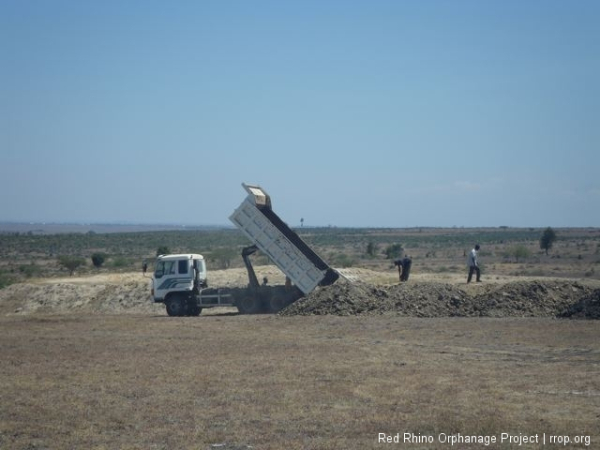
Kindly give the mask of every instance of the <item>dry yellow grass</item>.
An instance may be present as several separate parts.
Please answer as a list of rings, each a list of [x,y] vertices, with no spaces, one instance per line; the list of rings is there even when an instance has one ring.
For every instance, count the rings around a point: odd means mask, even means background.
[[[439,433],[498,436],[502,433],[589,436],[592,448],[600,448],[600,329],[597,322],[542,319],[425,319],[386,317],[306,317],[240,316],[219,309],[198,318],[171,318],[160,315],[108,315],[12,316],[0,317],[0,449],[207,449],[216,444],[227,444],[220,449],[339,449],[400,448],[431,449],[451,448],[448,444],[378,444],[379,434],[413,433],[437,438]],[[485,448],[538,448],[503,443]],[[479,445],[452,448],[484,448]]]

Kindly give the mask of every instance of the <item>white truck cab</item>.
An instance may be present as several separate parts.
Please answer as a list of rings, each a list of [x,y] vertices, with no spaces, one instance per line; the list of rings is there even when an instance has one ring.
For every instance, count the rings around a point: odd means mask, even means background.
[[[177,293],[196,293],[202,288],[207,287],[207,273],[205,261],[203,256],[199,254],[173,254],[158,256],[155,266],[152,283],[154,302],[165,302],[170,295]]]

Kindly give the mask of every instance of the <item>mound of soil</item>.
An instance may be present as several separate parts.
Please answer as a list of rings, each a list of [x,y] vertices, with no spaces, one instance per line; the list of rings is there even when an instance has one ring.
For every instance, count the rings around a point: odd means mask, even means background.
[[[550,281],[514,282],[488,288],[483,287],[483,292],[472,294],[454,285],[441,283],[409,283],[391,286],[376,286],[358,282],[351,283],[342,281],[333,285],[320,288],[286,308],[280,314],[285,316],[300,315],[392,315],[422,317],[478,317],[482,316],[497,317],[563,317],[564,312],[591,294],[591,288],[576,282],[562,281]],[[585,311],[591,311],[594,306],[585,306]],[[592,314],[587,314],[585,318],[593,318]]]
[[[330,286],[320,288],[286,308],[279,314],[284,315],[373,315],[390,314],[421,317],[436,317],[457,315],[461,308],[468,296],[463,290],[449,284],[439,283],[425,283],[405,284],[393,286],[377,286],[359,282],[348,282],[341,280]]]
[[[559,317],[565,317],[579,319],[600,319],[600,289],[597,289],[585,296],[567,308]]]
[[[150,295],[150,290],[147,279],[138,280],[124,279],[119,284],[107,283],[98,283],[84,284],[63,282],[55,283],[24,283],[12,285],[0,291],[0,313],[11,314],[56,313],[71,313],[75,312],[98,313],[163,313],[164,306],[152,303]]]
[[[528,281],[526,282],[513,282],[499,287],[492,291],[475,296],[473,300],[477,305],[478,309],[486,316],[498,317],[513,316],[546,317],[559,317],[564,311],[584,297],[590,294],[592,289],[579,283],[571,281]]]

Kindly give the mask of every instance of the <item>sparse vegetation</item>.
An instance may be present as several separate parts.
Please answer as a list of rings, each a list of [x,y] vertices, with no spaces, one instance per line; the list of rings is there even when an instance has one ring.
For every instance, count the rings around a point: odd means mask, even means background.
[[[403,248],[401,244],[395,243],[390,245],[385,249],[385,254],[387,259],[393,259],[401,257],[403,253]]]
[[[31,278],[31,277],[39,275],[40,271],[40,268],[33,262],[29,264],[23,264],[19,266],[19,272],[25,276],[27,278]]]
[[[127,267],[131,267],[133,266],[132,261],[122,256],[117,256],[110,259],[110,266],[113,268],[118,269],[122,269]]]
[[[343,268],[351,267],[355,264],[355,260],[347,254],[343,253],[339,253],[334,256],[332,263],[335,266]]]
[[[70,275],[72,276],[76,270],[80,267],[85,265],[85,260],[80,257],[64,255],[58,258],[58,262],[60,266],[68,270]]]
[[[232,261],[236,258],[240,257],[240,252],[232,248],[222,247],[224,248],[217,248],[211,251],[208,255],[208,260],[213,264],[215,268],[220,269],[226,269],[232,266]]]
[[[515,258],[515,262],[518,263],[524,259],[525,259],[529,257],[531,253],[528,248],[524,245],[523,244],[519,244],[515,246],[510,250],[510,255]]]
[[[12,277],[8,274],[2,271],[0,271],[0,289],[4,289],[3,288],[8,286],[14,282],[14,278]]]
[[[369,257],[375,257],[378,251],[378,245],[375,243],[371,241],[369,242],[368,243],[366,249],[366,255]]]
[[[555,243],[549,259],[532,257],[534,248],[539,244],[542,229],[519,229],[515,228],[451,229],[422,228],[388,229],[311,228],[297,229],[303,240],[331,265],[360,267],[387,270],[390,266],[390,260],[409,254],[413,261],[412,273],[436,273],[438,267],[459,267],[457,271],[449,270],[446,274],[463,273],[466,253],[476,241],[482,244],[480,259],[483,264],[494,265],[493,275],[508,275],[517,272],[511,265],[517,257],[510,252],[521,245],[530,250],[530,254],[524,257],[519,255],[518,260],[536,264],[536,269],[528,268],[529,273],[550,273],[554,276],[600,278],[600,271],[590,272],[589,266],[597,261],[600,238],[600,229],[560,229],[560,247]],[[212,229],[208,230],[191,230],[115,233],[66,233],[60,234],[0,233],[0,269],[13,281],[26,280],[29,273],[19,268],[34,262],[37,270],[35,277],[63,276],[56,263],[57,255],[84,258],[89,263],[76,268],[79,275],[99,270],[90,261],[91,256],[98,253],[105,255],[102,271],[138,270],[145,259],[151,265],[158,250],[173,253],[203,253],[212,269],[243,267],[240,250],[250,242],[236,229]],[[269,263],[266,259],[256,255],[255,264]],[[558,266],[561,270],[550,270],[546,265]]]

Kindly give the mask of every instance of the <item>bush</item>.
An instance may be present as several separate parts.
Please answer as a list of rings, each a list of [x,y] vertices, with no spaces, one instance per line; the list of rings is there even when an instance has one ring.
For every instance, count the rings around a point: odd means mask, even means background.
[[[130,265],[131,263],[129,260],[124,257],[120,256],[116,256],[118,257],[113,258],[110,264],[113,268],[124,268]]]
[[[94,266],[94,267],[99,268],[104,264],[106,257],[107,256],[103,253],[93,253],[91,257],[92,262]]]
[[[378,250],[378,245],[375,243],[371,241],[367,244],[366,252],[367,256],[372,257],[373,257],[377,254]]]
[[[334,261],[334,266],[345,268],[351,267],[355,264],[355,260],[354,260],[349,256],[346,254],[339,254],[335,256]]]
[[[233,259],[239,256],[239,252],[232,248],[218,248],[211,252],[208,258],[214,264],[216,269],[226,269],[230,267],[232,259]]]
[[[25,277],[30,278],[40,273],[40,269],[36,264],[32,263],[28,265],[24,264],[19,266],[19,272],[23,274]]]
[[[404,250],[401,244],[393,244],[388,246],[385,250],[385,254],[387,259],[394,259],[402,256]]]
[[[512,248],[510,254],[514,257],[517,264],[520,260],[528,258],[530,256],[530,252],[528,248],[521,244],[517,245]]]
[[[85,261],[83,258],[74,256],[59,256],[58,261],[59,265],[69,270],[70,276],[72,276],[76,269],[82,266],[85,266]]]
[[[0,289],[2,289],[14,283],[14,279],[5,273],[4,272],[0,272]]]
[[[170,251],[168,247],[163,245],[163,246],[158,247],[156,254],[156,256],[165,255],[170,253]]]

